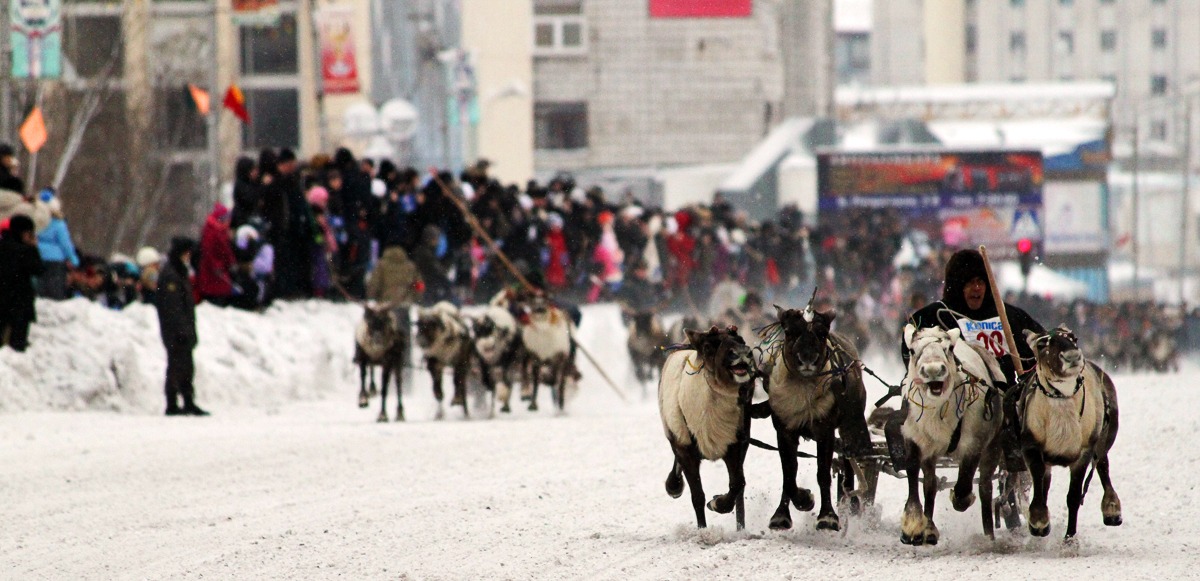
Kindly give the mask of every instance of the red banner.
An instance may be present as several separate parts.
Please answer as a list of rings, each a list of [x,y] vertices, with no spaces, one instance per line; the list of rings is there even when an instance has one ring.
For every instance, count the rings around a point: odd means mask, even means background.
[[[713,18],[748,17],[752,15],[753,0],[649,0],[649,10],[651,18]]]
[[[325,94],[356,93],[360,90],[357,74],[354,41],[352,30],[352,9],[330,7],[321,10],[317,19],[319,29],[323,90]]]

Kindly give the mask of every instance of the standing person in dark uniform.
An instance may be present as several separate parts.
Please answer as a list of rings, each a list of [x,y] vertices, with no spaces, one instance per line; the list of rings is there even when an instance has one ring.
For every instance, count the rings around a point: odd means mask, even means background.
[[[210,414],[194,404],[194,372],[193,351],[197,343],[195,320],[195,306],[189,276],[189,265],[195,244],[192,240],[185,238],[172,239],[167,261],[159,275],[155,306],[158,313],[161,336],[167,355],[165,391],[167,401],[166,416],[184,415],[205,416]],[[182,408],[178,403],[181,397],[183,402]]]
[[[0,235],[0,346],[8,345],[16,351],[23,352],[28,346],[28,335],[31,324],[36,321],[34,277],[42,274],[44,266],[38,248],[33,220],[21,213],[10,218],[8,229]]]

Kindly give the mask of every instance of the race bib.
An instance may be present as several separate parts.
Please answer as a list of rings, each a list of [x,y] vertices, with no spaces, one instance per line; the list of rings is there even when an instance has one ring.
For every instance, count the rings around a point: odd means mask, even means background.
[[[957,320],[963,339],[982,346],[999,359],[1007,355],[1006,342],[1002,323],[998,316],[982,321],[978,321],[964,318]]]

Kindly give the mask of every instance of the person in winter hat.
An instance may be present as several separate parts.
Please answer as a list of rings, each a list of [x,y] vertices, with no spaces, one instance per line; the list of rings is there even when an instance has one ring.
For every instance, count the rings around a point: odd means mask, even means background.
[[[203,228],[200,243],[200,261],[195,283],[195,290],[200,299],[208,301],[219,306],[227,306],[230,302],[234,292],[231,275],[237,261],[233,251],[229,224],[230,212],[223,204],[217,203],[208,217]]]
[[[33,279],[43,272],[43,263],[37,246],[34,221],[26,215],[18,214],[10,218],[8,227],[0,236],[0,346],[8,345],[18,352],[24,351],[28,346],[29,325],[36,321],[35,298]]]
[[[954,253],[947,262],[943,284],[942,299],[925,306],[910,315],[909,322],[919,328],[939,327],[945,330],[961,329],[963,339],[981,345],[995,355],[1006,378],[996,386],[1006,393],[1004,400],[1005,427],[1001,435],[1001,443],[1004,449],[1009,470],[1025,470],[1018,448],[1015,422],[1010,421],[1016,418],[1015,398],[1007,396],[1010,386],[1016,386],[1015,366],[1010,356],[998,310],[988,280],[984,259],[977,250],[963,249]],[[1026,330],[1044,334],[1045,328],[1024,310],[1008,303],[1003,303],[1013,338],[1023,337]],[[1016,340],[1017,348],[1023,367],[1032,366],[1035,355],[1024,340]],[[901,339],[901,354],[906,367],[912,353]],[[905,402],[901,410],[907,412]]]
[[[44,271],[39,280],[39,296],[56,300],[67,299],[67,268],[79,268],[80,262],[62,211],[61,200],[52,194],[45,201],[50,211],[51,219],[48,227],[37,235],[39,251],[44,265]]]
[[[139,281],[141,302],[153,304],[158,283],[158,279],[162,266],[162,259],[159,252],[151,246],[146,246],[139,249],[135,257],[136,263],[141,270]]]
[[[184,415],[205,416],[210,414],[197,406],[194,401],[194,370],[193,351],[197,343],[195,319],[195,304],[189,279],[191,256],[196,244],[190,238],[174,238],[171,243],[167,261],[159,274],[155,305],[158,315],[161,337],[167,353],[167,366],[165,384],[165,393],[167,401],[166,416]]]

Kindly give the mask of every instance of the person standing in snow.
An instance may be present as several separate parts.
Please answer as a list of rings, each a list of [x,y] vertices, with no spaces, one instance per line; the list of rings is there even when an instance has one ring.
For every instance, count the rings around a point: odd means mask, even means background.
[[[21,353],[28,347],[29,326],[36,321],[34,278],[43,272],[43,264],[34,234],[35,226],[33,220],[21,213],[10,218],[8,227],[0,236],[0,346],[7,345]]]
[[[171,416],[183,415],[206,416],[210,414],[194,404],[194,370],[193,351],[197,343],[195,320],[195,304],[189,279],[191,255],[196,245],[190,238],[174,238],[171,244],[167,262],[159,273],[155,306],[158,314],[161,337],[167,353],[167,366],[165,384],[165,391],[167,402],[166,415]],[[183,405],[178,405],[181,397]]]
[[[218,202],[206,220],[202,230],[199,267],[196,277],[196,290],[200,299],[208,301],[218,306],[228,306],[233,298],[234,290],[232,275],[236,262],[231,239],[229,210]]]
[[[47,202],[52,217],[49,226],[37,235],[39,251],[44,265],[44,272],[39,279],[39,296],[55,300],[63,300],[67,298],[67,268],[79,268],[80,261],[70,235],[62,210],[60,199],[51,192]]]

